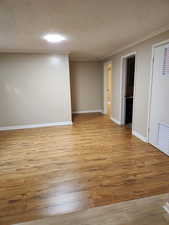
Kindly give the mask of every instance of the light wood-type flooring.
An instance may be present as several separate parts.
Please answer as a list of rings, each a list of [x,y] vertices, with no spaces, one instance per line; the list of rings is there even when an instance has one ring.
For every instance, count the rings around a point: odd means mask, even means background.
[[[73,126],[66,126],[42,128],[0,132],[0,225],[5,225],[28,221],[58,214],[68,213],[80,210],[135,199],[156,195],[169,192],[169,157],[160,152],[152,146],[141,141],[135,137],[131,136],[131,130],[126,127],[121,127],[115,124],[105,116],[97,114],[85,114],[73,116]]]

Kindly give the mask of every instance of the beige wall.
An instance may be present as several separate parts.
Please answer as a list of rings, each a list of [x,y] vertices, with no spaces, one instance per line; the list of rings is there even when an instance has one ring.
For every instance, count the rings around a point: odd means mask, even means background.
[[[0,54],[0,100],[1,104],[0,117],[0,127],[7,126],[27,125],[34,124],[54,123],[68,121],[72,120],[71,119],[70,85],[69,68],[68,56],[61,55],[35,54]]]
[[[152,53],[152,45],[159,42],[169,39],[169,31],[145,41],[131,48],[125,50],[119,53],[108,59],[109,60],[111,59],[113,64],[112,68],[113,70],[112,75],[113,73],[113,78],[112,82],[113,86],[112,88],[113,92],[112,97],[112,117],[117,120],[120,120],[120,85],[121,65],[121,56],[123,56],[136,51],[136,66],[135,83],[136,87],[135,92],[135,103],[133,123],[133,130],[137,132],[146,138],[148,135],[148,123],[150,88],[150,69]]]
[[[98,110],[102,109],[102,64],[97,62],[71,62],[70,64],[71,84],[72,104],[72,111],[85,111]]]

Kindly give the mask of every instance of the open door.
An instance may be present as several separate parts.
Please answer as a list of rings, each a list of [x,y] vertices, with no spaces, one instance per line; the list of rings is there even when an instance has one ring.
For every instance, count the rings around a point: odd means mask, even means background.
[[[107,114],[110,118],[112,114],[112,66],[113,65],[109,64],[107,66]]]

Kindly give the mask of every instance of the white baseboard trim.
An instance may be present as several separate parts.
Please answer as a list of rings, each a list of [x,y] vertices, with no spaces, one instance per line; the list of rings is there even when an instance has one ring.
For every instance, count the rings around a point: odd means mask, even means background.
[[[139,133],[138,132],[133,130],[132,133],[132,135],[136,136],[138,138],[144,142],[148,143],[148,138],[143,136]]]
[[[24,129],[37,128],[44,127],[59,126],[71,125],[73,124],[72,121],[66,121],[64,122],[48,123],[43,124],[39,124],[25,125],[12,126],[8,126],[0,127],[0,131],[11,130]]]
[[[121,125],[121,122],[118,120],[112,117],[110,119],[115,123],[119,125]]]
[[[71,113],[75,114],[88,113],[94,113],[98,112],[102,113],[103,112],[100,108],[100,110],[86,110],[78,111],[74,111]]]

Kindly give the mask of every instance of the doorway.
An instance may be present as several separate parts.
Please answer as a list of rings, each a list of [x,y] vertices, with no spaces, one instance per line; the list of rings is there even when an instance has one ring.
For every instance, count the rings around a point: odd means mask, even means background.
[[[127,56],[122,57],[122,95],[121,118],[121,124],[124,125],[129,126],[127,127],[132,128],[133,116],[133,108],[134,92],[134,88],[135,70],[135,60],[136,56],[135,53]]]
[[[104,63],[104,106],[103,106],[104,108],[103,113],[109,117],[111,120],[112,118],[112,61],[109,61]]]
[[[108,64],[107,67],[107,75],[106,73],[107,79],[106,78],[107,82],[107,86],[106,84],[107,88],[106,92],[107,96],[107,104],[106,102],[107,106],[107,114],[111,119],[112,109],[112,64]]]

